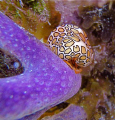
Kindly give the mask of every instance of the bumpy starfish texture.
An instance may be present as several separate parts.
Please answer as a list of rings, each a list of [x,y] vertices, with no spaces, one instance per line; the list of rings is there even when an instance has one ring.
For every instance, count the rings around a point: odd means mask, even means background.
[[[79,89],[81,85],[81,75],[79,74],[75,74],[73,70],[70,69],[65,62],[64,62],[51,51],[46,47],[38,40],[34,37],[30,37],[30,35],[17,25],[11,20],[6,16],[4,14],[0,13],[0,48],[7,52],[7,51],[14,55],[15,57],[19,59],[24,67],[24,71],[22,74],[10,77],[2,78],[0,78],[0,119],[3,120],[11,120],[24,118],[23,119],[29,118],[29,117],[23,117],[35,113],[36,113],[36,120],[43,112],[42,113],[43,109],[44,111],[53,106],[66,100],[71,97],[78,92]],[[30,118],[31,119],[35,115],[31,115]]]

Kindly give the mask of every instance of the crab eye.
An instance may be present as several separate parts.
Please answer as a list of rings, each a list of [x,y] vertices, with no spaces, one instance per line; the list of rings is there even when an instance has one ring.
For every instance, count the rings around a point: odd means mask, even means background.
[[[92,63],[93,57],[93,52],[90,45],[89,41],[86,34],[82,29],[77,26],[70,24],[64,24],[66,25],[59,26],[55,29],[51,33],[48,39],[49,46],[55,54],[59,56],[62,59],[68,61],[72,60],[73,58],[76,59],[75,61],[78,66],[85,67]]]

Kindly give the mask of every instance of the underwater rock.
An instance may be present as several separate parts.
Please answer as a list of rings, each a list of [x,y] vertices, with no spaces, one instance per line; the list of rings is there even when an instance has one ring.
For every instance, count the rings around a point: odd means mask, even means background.
[[[83,21],[82,26],[84,29],[89,29],[90,33],[90,36],[94,35],[94,39],[92,36],[92,40],[90,37],[90,41],[91,39],[93,44],[94,42],[96,46],[97,42],[99,44],[101,42],[106,42],[106,43],[110,41],[114,36],[115,28],[115,14],[114,16],[115,10],[115,4],[114,2],[110,2],[108,3],[107,3],[100,8],[99,6],[80,6],[79,9],[79,13],[78,13],[81,18],[82,16]]]
[[[81,18],[80,20],[77,13],[78,11],[78,6],[77,1],[55,1],[55,8],[57,12],[58,10],[61,15],[61,19],[60,23],[62,23],[67,24],[65,23],[69,24],[68,23],[72,24],[73,23],[77,25],[79,25],[80,21],[81,23]]]
[[[78,14],[79,10],[78,11],[79,6],[95,6],[93,5],[101,7],[105,4],[106,4],[108,0],[81,0],[83,1],[79,0],[74,1],[72,0],[65,0],[61,1],[53,0],[54,3],[55,1],[55,8],[61,15],[61,21],[59,22],[66,24],[66,23],[70,23],[71,25],[71,23],[79,26],[82,21],[82,20]],[[53,1],[49,2],[52,3],[52,2]]]
[[[32,115],[33,117],[37,114],[36,120],[44,111],[45,111],[49,108],[58,104],[66,100],[71,97],[76,93],[77,93],[81,85],[81,75],[79,74],[75,74],[73,70],[70,69],[68,65],[59,58],[51,51],[46,47],[38,40],[34,37],[33,37],[23,30],[11,20],[0,12],[0,48],[6,52],[10,53],[10,54],[15,56],[22,64],[24,68],[24,72],[19,75],[12,76],[10,77],[0,78],[0,119],[3,120],[10,120],[19,119],[23,117],[23,119],[30,118],[28,117],[24,117],[25,116],[31,115],[31,120],[32,120]],[[35,111],[37,113],[34,115]]]

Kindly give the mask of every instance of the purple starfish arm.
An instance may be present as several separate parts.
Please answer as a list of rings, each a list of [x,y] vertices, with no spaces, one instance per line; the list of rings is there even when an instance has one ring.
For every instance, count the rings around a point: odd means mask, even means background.
[[[48,116],[42,119],[43,120],[59,120],[57,119],[62,120],[86,120],[87,119],[87,115],[85,111],[82,107],[74,105],[75,104],[70,104],[68,107],[61,112],[52,116],[53,117]]]
[[[18,119],[36,112],[38,112],[62,102],[73,96],[76,92],[77,93],[81,85],[81,75],[79,74],[75,74],[73,70],[72,70],[59,58],[54,54],[38,40],[34,37],[31,37],[23,30],[11,20],[0,12],[0,48],[11,53],[19,59],[24,67],[24,71],[22,74],[10,77],[2,78],[0,78],[0,120],[11,120]]]

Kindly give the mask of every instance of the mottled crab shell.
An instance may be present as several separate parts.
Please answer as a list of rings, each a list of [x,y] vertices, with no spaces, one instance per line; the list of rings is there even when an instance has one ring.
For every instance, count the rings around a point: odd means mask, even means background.
[[[90,45],[89,41],[86,34],[82,29],[77,26],[70,24],[64,24],[66,25],[59,26],[55,29],[51,33],[48,39],[48,42],[49,46],[56,55],[57,55],[62,59],[68,61],[73,59],[74,58],[77,60],[75,61],[78,66],[85,67],[92,63],[93,57],[93,52]]]

